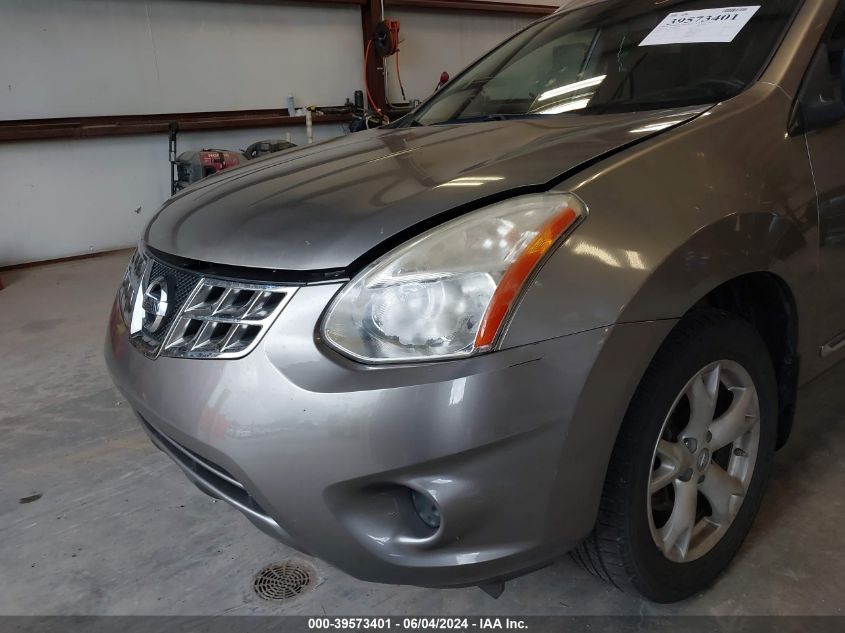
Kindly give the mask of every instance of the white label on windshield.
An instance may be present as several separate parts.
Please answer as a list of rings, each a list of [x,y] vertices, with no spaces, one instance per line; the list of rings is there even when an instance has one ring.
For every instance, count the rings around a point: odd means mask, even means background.
[[[640,44],[640,46],[650,46],[672,44],[699,43],[731,43],[759,9],[760,5],[756,6],[743,6],[679,12],[669,14]]]

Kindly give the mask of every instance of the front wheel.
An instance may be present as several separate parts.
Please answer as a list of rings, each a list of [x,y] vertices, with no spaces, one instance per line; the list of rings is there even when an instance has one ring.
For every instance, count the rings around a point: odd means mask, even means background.
[[[693,312],[678,323],[656,355],[639,386],[626,415],[611,458],[596,526],[590,537],[573,552],[573,558],[585,568],[622,589],[633,589],[655,602],[679,601],[705,588],[727,567],[750,529],[764,493],[775,448],[777,419],[777,396],[775,376],[768,350],[759,335],[747,322],[727,313],[709,309]]]

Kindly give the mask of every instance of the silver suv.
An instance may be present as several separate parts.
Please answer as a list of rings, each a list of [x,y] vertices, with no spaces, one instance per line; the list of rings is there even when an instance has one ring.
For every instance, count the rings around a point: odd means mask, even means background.
[[[845,25],[838,1],[760,0],[749,6],[727,6],[716,0],[609,0],[576,3],[527,27],[471,66],[414,112],[389,126],[274,155],[199,183],[169,200],[149,225],[130,264],[112,310],[106,354],[111,374],[152,439],[200,489],[239,508],[260,530],[366,580],[427,586],[482,585],[495,592],[503,580],[543,565],[571,550],[584,567],[618,586],[662,602],[683,599],[713,581],[738,551],[760,506],[775,451],[789,437],[798,386],[841,359],[845,305],[845,103],[842,96]]]

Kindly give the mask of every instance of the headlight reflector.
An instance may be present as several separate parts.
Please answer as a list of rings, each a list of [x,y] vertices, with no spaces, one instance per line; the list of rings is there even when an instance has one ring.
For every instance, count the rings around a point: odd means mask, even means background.
[[[586,212],[583,203],[572,194],[548,193],[513,198],[465,215],[433,229],[390,252],[357,275],[333,300],[323,321],[323,336],[328,343],[346,355],[368,362],[413,361],[463,357],[491,349],[521,289],[539,263],[552,247]]]

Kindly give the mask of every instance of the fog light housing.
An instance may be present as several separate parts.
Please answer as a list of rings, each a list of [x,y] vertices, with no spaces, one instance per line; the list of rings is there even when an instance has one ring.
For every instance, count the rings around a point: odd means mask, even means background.
[[[441,522],[440,511],[435,501],[427,495],[415,490],[411,490],[411,496],[412,504],[417,514],[424,524],[434,530],[439,529]]]

